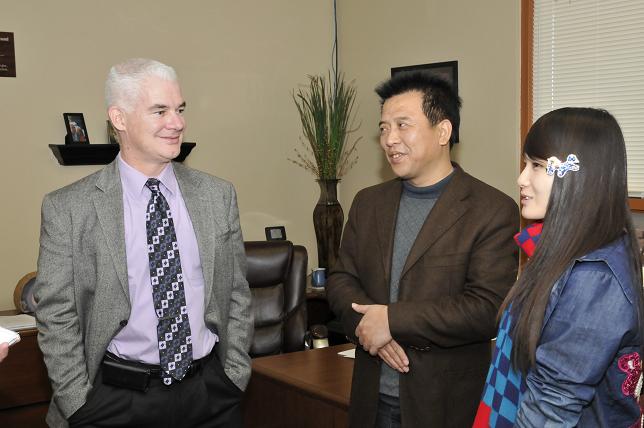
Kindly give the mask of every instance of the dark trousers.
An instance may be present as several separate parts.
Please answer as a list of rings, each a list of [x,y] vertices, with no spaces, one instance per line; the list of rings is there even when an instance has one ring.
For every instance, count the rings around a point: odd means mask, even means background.
[[[69,418],[70,428],[145,427],[163,428],[242,427],[241,405],[242,391],[226,376],[221,363],[215,354],[200,372],[168,387],[159,380],[153,381],[145,392],[111,386],[103,384],[100,370],[85,404]]]
[[[399,398],[383,394],[379,394],[379,399],[377,411],[377,415],[375,427],[378,428],[401,428],[401,420],[400,403]]]

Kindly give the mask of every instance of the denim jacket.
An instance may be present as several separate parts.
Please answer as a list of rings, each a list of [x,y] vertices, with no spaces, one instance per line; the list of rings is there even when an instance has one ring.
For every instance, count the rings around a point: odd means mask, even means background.
[[[629,270],[629,246],[626,238],[621,238],[576,260],[564,273],[553,286],[544,317],[541,338],[536,351],[536,366],[528,372],[525,380],[527,388],[520,402],[515,427],[601,427],[620,428],[639,427],[640,410],[635,396],[641,368],[638,352],[640,342],[637,312],[637,298],[631,285],[634,280]]]

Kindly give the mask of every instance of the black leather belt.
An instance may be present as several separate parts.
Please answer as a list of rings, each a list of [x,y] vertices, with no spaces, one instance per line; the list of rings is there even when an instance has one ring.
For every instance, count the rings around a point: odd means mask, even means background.
[[[102,379],[103,383],[113,386],[141,391],[146,391],[150,383],[163,383],[162,378],[162,370],[159,365],[153,365],[125,360],[107,351],[101,364],[102,372]],[[193,361],[186,372],[184,380],[200,373],[203,368],[210,360],[214,351],[214,349],[208,356]],[[173,385],[177,382],[176,380]]]

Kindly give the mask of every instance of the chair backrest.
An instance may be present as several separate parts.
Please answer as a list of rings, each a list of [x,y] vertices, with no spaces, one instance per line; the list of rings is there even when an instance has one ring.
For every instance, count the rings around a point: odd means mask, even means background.
[[[250,351],[252,357],[298,351],[304,349],[304,337],[307,326],[306,299],[306,277],[308,257],[306,249],[302,246],[294,245],[289,241],[248,241],[244,243],[247,259],[247,279],[251,290],[255,332]]]
[[[36,304],[33,292],[33,288],[36,278],[36,272],[30,272],[22,277],[18,282],[14,290],[13,298],[16,309],[22,313],[33,314],[36,308]]]

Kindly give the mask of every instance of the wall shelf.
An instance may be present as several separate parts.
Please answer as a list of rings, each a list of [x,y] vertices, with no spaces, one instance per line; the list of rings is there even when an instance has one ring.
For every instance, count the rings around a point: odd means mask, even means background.
[[[76,165],[104,165],[109,163],[114,160],[119,151],[120,147],[118,144],[48,144],[59,164],[67,166]],[[180,155],[174,160],[182,163],[196,145],[194,142],[184,142],[181,145]]]

